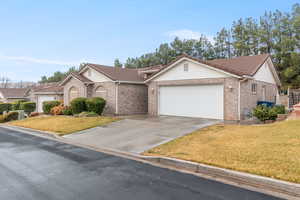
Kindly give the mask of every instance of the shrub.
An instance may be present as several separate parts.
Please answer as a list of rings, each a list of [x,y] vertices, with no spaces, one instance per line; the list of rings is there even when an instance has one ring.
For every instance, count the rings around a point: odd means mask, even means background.
[[[0,115],[1,113],[2,115],[5,110],[7,112],[11,110],[11,106],[13,106],[9,103],[0,103]]]
[[[29,114],[34,111],[36,110],[36,103],[34,102],[22,102],[20,106],[20,108],[22,111],[23,109],[25,113]]]
[[[58,106],[62,103],[59,101],[47,101],[43,102],[43,112],[46,114],[50,114],[51,109],[56,106]]]
[[[4,117],[4,115],[0,115],[0,123],[4,123],[5,122]]]
[[[104,108],[106,104],[106,101],[102,98],[98,97],[94,97],[94,98],[87,99],[86,101],[87,111],[89,112],[93,112],[99,114],[97,115],[101,115],[103,112]]]
[[[34,117],[39,116],[39,113],[37,112],[31,112],[29,116],[30,117]]]
[[[275,108],[268,107],[264,105],[258,105],[257,107],[253,109],[253,115],[259,119],[260,121],[265,122],[267,120],[276,120],[277,116],[277,114],[275,110],[273,109]]]
[[[10,112],[5,115],[4,116],[4,122],[10,122],[8,121],[18,120],[19,113],[17,112],[11,111],[13,112]]]
[[[276,105],[271,109],[278,114],[286,114],[285,106],[283,105]]]
[[[14,101],[12,104],[12,110],[21,110],[22,109],[21,106],[22,103],[27,102],[26,100],[17,100],[19,101]]]
[[[87,111],[86,100],[88,99],[81,97],[77,98],[75,98],[75,99],[71,101],[71,109],[73,114],[78,114],[82,112]]]
[[[71,108],[72,107],[66,106],[65,106],[63,110],[63,115],[72,115],[73,114]]]
[[[63,114],[64,106],[62,105],[58,105],[60,106],[56,106],[51,109],[50,113],[53,115],[62,115]]]

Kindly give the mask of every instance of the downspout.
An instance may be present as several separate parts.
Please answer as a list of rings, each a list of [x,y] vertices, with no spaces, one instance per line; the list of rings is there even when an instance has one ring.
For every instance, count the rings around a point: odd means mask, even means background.
[[[118,115],[119,111],[118,98],[118,94],[119,86],[120,82],[116,82],[115,93],[115,99],[116,97],[115,101],[116,105],[115,110],[115,114]]]
[[[243,78],[239,80],[238,87],[238,120],[241,121],[241,83],[245,81],[246,81],[252,77],[247,76],[243,76]]]
[[[241,97],[241,81],[243,80],[239,80],[238,85],[238,121],[242,120],[241,119],[241,101],[240,103]]]

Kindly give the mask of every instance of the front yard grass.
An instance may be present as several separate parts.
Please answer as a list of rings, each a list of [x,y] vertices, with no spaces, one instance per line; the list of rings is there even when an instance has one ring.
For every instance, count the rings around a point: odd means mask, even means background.
[[[144,155],[161,156],[165,156],[202,163],[235,170],[266,176],[293,182],[300,183],[300,120],[289,120],[272,124],[260,125],[217,125],[205,128],[152,149],[144,153]]]
[[[98,126],[102,126],[118,120],[117,118],[111,117],[82,117],[60,116],[50,116],[42,117],[44,116],[40,117],[35,117],[22,120],[18,121],[9,122],[8,124],[22,127],[36,129],[38,130],[54,132],[61,136],[64,135],[83,130],[91,128]]]

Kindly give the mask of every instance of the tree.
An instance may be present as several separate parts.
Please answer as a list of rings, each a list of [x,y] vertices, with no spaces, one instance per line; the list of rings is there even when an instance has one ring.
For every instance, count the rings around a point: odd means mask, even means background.
[[[117,67],[122,67],[123,65],[117,57],[114,62],[114,66]]]
[[[75,66],[74,68],[74,66],[70,68],[69,69],[67,72],[62,72],[58,71],[54,72],[54,74],[53,75],[48,77],[46,76],[42,76],[40,81],[38,82],[41,83],[46,83],[57,82],[61,81],[68,75],[72,72],[76,72],[80,70],[79,69],[83,67],[83,65],[80,65],[78,70]]]
[[[222,28],[220,32],[218,32],[216,37],[214,39],[215,41],[214,46],[216,58],[230,58],[232,55],[232,51],[231,36],[230,31],[225,29],[226,28]]]
[[[7,77],[3,76],[4,77],[0,77],[0,87],[3,88],[8,88],[9,87],[9,83],[12,81]]]

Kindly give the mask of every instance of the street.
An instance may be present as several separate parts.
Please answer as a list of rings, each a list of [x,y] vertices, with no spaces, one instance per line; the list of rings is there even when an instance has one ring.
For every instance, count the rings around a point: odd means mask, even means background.
[[[157,167],[147,164],[124,158],[110,155],[34,136],[2,128],[0,128],[0,199],[7,200],[21,199],[24,200],[73,200],[77,199],[90,200],[115,200],[119,199],[126,200],[168,200],[183,199],[190,200],[194,199],[215,200],[222,200],[226,199],[231,200],[237,200],[278,199],[274,197],[225,184],[191,175]]]

